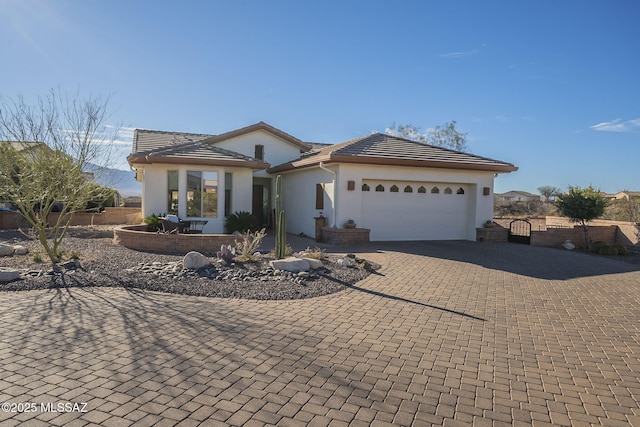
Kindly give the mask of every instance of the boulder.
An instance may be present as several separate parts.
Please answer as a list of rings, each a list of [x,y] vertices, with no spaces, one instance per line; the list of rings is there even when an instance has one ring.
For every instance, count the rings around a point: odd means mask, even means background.
[[[28,248],[25,247],[21,245],[15,245],[14,248],[14,254],[17,255],[25,255],[29,253]]]
[[[15,250],[13,246],[11,245],[4,244],[0,244],[0,256],[9,256],[13,255]]]
[[[318,269],[323,267],[323,264],[321,260],[313,258],[309,258],[303,257],[302,259],[306,260],[308,262],[311,269]]]
[[[277,270],[282,270],[294,273],[298,273],[304,271],[309,271],[310,267],[309,262],[305,259],[298,258],[294,257],[290,257],[280,260],[274,260],[270,261],[270,266]]]
[[[20,276],[20,271],[18,270],[12,269],[10,268],[0,267],[0,282],[7,282],[18,279]]]
[[[569,250],[573,250],[575,249],[575,245],[570,241],[572,240],[567,240],[566,242],[561,245],[564,249]]]
[[[204,255],[198,252],[192,251],[184,255],[183,262],[183,269],[199,269],[208,266],[210,263],[209,259]]]

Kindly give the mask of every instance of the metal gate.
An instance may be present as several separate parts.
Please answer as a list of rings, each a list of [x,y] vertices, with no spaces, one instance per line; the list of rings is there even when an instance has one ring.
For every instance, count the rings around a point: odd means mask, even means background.
[[[515,220],[511,221],[509,230],[508,239],[509,242],[525,244],[530,244],[531,236],[531,223],[526,220]]]

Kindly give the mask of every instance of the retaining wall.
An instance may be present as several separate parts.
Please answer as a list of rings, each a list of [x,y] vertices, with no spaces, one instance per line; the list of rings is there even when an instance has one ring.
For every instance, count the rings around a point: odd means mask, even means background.
[[[357,245],[368,244],[370,241],[370,229],[361,228],[347,229],[341,229],[329,227],[322,227],[322,242],[337,245]]]
[[[179,234],[173,233],[169,234],[148,232],[144,231],[146,226],[144,225],[136,225],[134,226],[126,226],[114,229],[114,243],[135,250],[158,253],[166,253],[185,254],[191,251],[196,251],[205,254],[213,255],[220,250],[221,245],[233,244],[239,238],[238,236],[223,234]]]

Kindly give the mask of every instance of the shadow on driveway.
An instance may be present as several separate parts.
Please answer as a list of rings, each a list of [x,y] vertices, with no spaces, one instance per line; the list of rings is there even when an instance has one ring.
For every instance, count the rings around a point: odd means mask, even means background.
[[[567,280],[576,278],[634,272],[640,271],[640,266],[626,263],[619,261],[614,258],[606,258],[580,252],[574,252],[552,248],[540,247],[509,243],[482,243],[467,241],[418,241],[414,242],[373,242],[369,250],[391,251],[424,256],[478,265],[490,269],[503,271],[530,277],[548,280]]]

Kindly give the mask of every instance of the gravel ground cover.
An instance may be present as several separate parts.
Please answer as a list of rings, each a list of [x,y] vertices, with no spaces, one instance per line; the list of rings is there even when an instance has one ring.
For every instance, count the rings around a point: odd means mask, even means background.
[[[261,256],[261,262],[234,263],[225,265],[212,257],[210,266],[197,270],[184,270],[181,266],[183,255],[159,254],[136,251],[113,244],[113,230],[73,227],[63,242],[65,261],[73,254],[79,255],[79,265],[74,266],[72,261],[61,273],[54,273],[37,240],[19,231],[0,231],[0,242],[28,247],[30,254],[5,257],[0,258],[0,267],[16,268],[22,272],[20,279],[0,284],[0,291],[22,291],[39,289],[71,287],[125,287],[198,296],[268,300],[284,300],[316,297],[329,294],[343,290],[366,277],[377,266],[355,259],[351,260],[351,266],[344,266],[338,263],[338,257],[330,256],[323,261],[323,268],[299,275],[269,268],[267,255]],[[34,255],[40,253],[43,262],[34,262]]]

